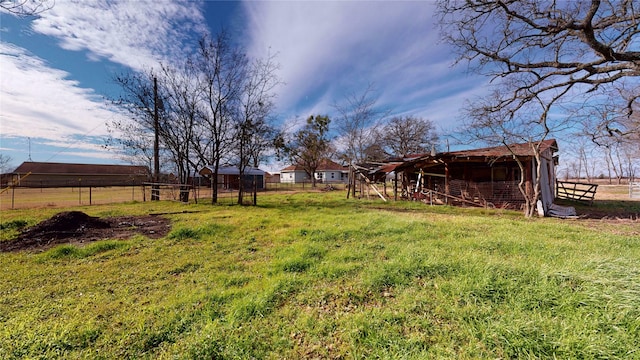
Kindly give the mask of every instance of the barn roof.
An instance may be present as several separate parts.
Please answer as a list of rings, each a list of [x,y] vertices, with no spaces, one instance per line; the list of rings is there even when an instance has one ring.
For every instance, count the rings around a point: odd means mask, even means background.
[[[445,162],[450,163],[467,161],[476,162],[484,162],[490,159],[505,158],[509,158],[514,155],[518,157],[533,157],[534,153],[530,143],[510,144],[508,147],[504,145],[500,146],[450,152],[444,152],[433,155],[424,155],[420,157],[405,161],[397,166],[396,170],[402,171],[403,169],[415,166],[434,166]],[[540,142],[540,152],[550,149],[554,152],[558,150],[558,146],[555,139],[548,139]]]
[[[512,144],[508,147],[504,145],[500,146],[468,150],[452,152],[448,152],[439,154],[444,156],[463,157],[496,157],[516,155],[517,156],[533,156],[534,154],[530,143],[521,143],[519,144]],[[558,151],[558,146],[555,139],[548,139],[540,142],[540,151],[542,152],[548,149],[552,149],[554,151]]]
[[[77,175],[146,175],[150,173],[146,166],[126,165],[98,164],[57,163],[49,162],[24,162],[13,171],[14,174],[25,174],[30,172],[33,174],[66,175],[72,174]]]

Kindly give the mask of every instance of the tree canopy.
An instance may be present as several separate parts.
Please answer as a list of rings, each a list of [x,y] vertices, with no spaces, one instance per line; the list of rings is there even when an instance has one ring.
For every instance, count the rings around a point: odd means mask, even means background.
[[[634,113],[640,94],[638,79],[640,72],[640,4],[636,1],[591,0],[561,1],[512,0],[440,0],[437,5],[442,37],[457,50],[458,62],[467,62],[474,70],[489,77],[494,87],[490,95],[472,102],[466,110],[468,118],[467,131],[478,139],[494,143],[529,142],[538,156],[540,142],[550,134],[584,125],[584,109],[608,103],[614,94],[621,99],[616,110],[620,116],[630,118]],[[611,136],[636,134],[639,129],[617,127],[620,132],[605,132]],[[534,207],[538,192],[534,192],[529,205]],[[616,121],[617,125],[624,126],[635,123],[627,121]],[[596,128],[602,128],[603,122],[598,122]]]
[[[315,173],[323,159],[327,157],[331,149],[330,142],[328,135],[330,120],[328,116],[315,115],[307,118],[305,125],[287,138],[282,133],[276,140],[276,146],[286,158],[290,160],[294,165],[301,166],[312,181],[312,186],[316,187]]]

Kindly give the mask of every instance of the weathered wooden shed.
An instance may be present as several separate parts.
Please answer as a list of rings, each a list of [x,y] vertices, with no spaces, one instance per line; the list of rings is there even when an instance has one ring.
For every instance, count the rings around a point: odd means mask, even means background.
[[[555,166],[558,160],[558,146],[556,140],[551,139],[540,142],[541,179],[536,178],[536,169],[537,163],[531,143],[526,143],[459,151],[424,154],[415,156],[369,170],[365,175],[370,182],[382,178],[382,174],[393,172],[394,186],[394,197],[425,201],[432,203],[443,203],[455,205],[471,205],[495,207],[519,208],[526,202],[518,186],[522,178],[526,194],[532,193],[534,184],[539,182],[541,186],[541,197],[546,208],[553,202],[555,185]],[[523,165],[524,172],[519,169],[518,161]]]
[[[519,188],[519,184],[522,179],[526,194],[533,193],[533,186],[539,182],[543,201],[546,205],[553,202],[555,183],[555,166],[558,160],[558,146],[555,139],[541,141],[539,150],[541,165],[540,179],[536,178],[536,161],[532,143],[525,143],[460,151],[431,154],[408,161],[397,166],[394,171],[403,174],[401,185],[410,196],[420,198],[430,194],[438,201],[457,203],[476,204],[488,206],[519,208],[525,200]],[[518,162],[523,166],[524,172],[520,168]]]

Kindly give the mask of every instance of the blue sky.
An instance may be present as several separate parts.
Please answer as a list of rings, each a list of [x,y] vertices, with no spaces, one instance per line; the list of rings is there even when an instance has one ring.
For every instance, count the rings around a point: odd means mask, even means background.
[[[0,13],[0,152],[11,157],[15,166],[30,158],[34,161],[89,163],[123,163],[118,153],[101,148],[108,131],[105,124],[121,116],[110,108],[105,98],[116,95],[119,90],[112,80],[114,74],[149,67],[161,61],[170,62],[185,56],[201,33],[215,34],[224,27],[245,46],[249,56],[262,57],[275,52],[282,84],[277,90],[277,116],[281,124],[289,124],[313,114],[333,114],[333,105],[349,94],[362,92],[370,84],[374,84],[380,107],[388,109],[395,115],[411,115],[431,119],[442,133],[455,129],[459,119],[458,111],[467,100],[484,95],[487,79],[467,74],[465,67],[452,67],[454,56],[451,50],[439,41],[433,17],[434,1],[216,1],[196,2],[126,0],[118,1],[90,0],[56,0],[54,8],[34,18],[18,18],[5,13]]]

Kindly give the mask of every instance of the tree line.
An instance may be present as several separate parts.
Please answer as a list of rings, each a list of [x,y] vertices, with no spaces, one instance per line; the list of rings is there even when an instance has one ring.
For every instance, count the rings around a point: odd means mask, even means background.
[[[488,77],[492,85],[491,92],[482,98],[469,100],[463,108],[464,127],[459,132],[461,141],[500,144],[529,143],[539,165],[541,141],[552,135],[573,136],[578,155],[577,176],[584,171],[589,178],[588,152],[602,152],[610,177],[635,176],[640,149],[640,87],[638,83],[640,72],[640,5],[637,1],[607,0],[547,1],[527,0],[438,0],[436,16],[442,40],[454,48],[457,63],[466,63],[471,70]],[[158,128],[164,156],[171,159],[181,183],[185,184],[191,171],[205,164],[217,165],[232,158],[241,171],[248,165],[256,166],[274,146],[288,159],[309,164],[306,168],[311,171],[315,162],[307,152],[315,152],[315,157],[332,153],[347,162],[375,161],[385,155],[426,151],[425,144],[435,144],[437,137],[430,120],[398,117],[386,122],[388,112],[378,110],[371,87],[347,97],[335,105],[337,138],[328,139],[330,119],[322,115],[311,116],[299,131],[288,133],[274,127],[274,91],[278,83],[275,58],[251,59],[223,31],[214,38],[201,40],[198,49],[179,65],[160,64],[152,70],[119,76],[115,80],[125,91],[116,102],[129,112],[134,122],[113,122],[112,129],[126,136],[112,138],[132,155],[150,156],[154,114],[160,119]],[[22,15],[34,14],[51,8],[51,2],[39,0],[2,3],[3,10]],[[529,193],[521,181],[520,188],[527,201],[526,215],[533,215],[540,191],[539,184]],[[153,91],[152,78],[160,84],[158,96]],[[411,134],[406,142],[402,131]],[[536,170],[539,179],[540,166]]]
[[[379,111],[376,106],[377,99],[371,85],[360,94],[349,96],[333,105],[339,117],[334,121],[336,131],[329,130],[331,121],[327,115],[311,115],[300,129],[293,131],[278,127],[275,109],[276,88],[281,83],[277,75],[278,65],[274,55],[264,59],[250,59],[241,47],[233,43],[228,33],[223,31],[213,38],[202,37],[196,51],[177,64],[159,64],[155,68],[140,72],[131,72],[115,76],[114,80],[122,89],[121,95],[113,102],[128,114],[127,118],[115,120],[108,125],[112,134],[108,141],[108,146],[120,148],[127,156],[151,165],[154,158],[154,134],[158,136],[163,160],[176,175],[178,182],[184,186],[181,192],[181,201],[188,201],[188,183],[193,173],[208,164],[212,171],[212,204],[218,201],[218,170],[223,163],[237,165],[241,179],[247,167],[258,167],[267,157],[275,155],[302,167],[313,181],[319,162],[325,158],[339,159],[344,163],[380,160],[388,156],[427,152],[437,141],[434,125],[430,120],[413,117],[397,117],[387,120],[388,112]],[[244,184],[239,181],[238,203],[243,204]]]
[[[551,136],[574,136],[578,142],[585,141],[605,154],[606,167],[619,178],[623,173],[634,174],[640,147],[639,85],[640,55],[638,36],[640,32],[640,4],[632,1],[590,0],[563,2],[541,2],[533,0],[507,0],[457,1],[441,0],[437,4],[441,38],[456,51],[457,63],[466,63],[472,70],[491,79],[490,93],[482,98],[471,99],[462,107],[463,127],[458,133],[461,141],[508,146],[524,142],[530,144],[538,165],[542,163],[540,148],[542,141]],[[182,137],[172,154],[176,163],[184,162],[184,170],[205,163],[215,164],[223,159],[222,153],[234,148],[238,165],[258,163],[269,147],[279,147],[281,155],[293,161],[302,163],[312,179],[317,157],[332,153],[346,163],[378,160],[388,154],[401,155],[412,151],[424,152],[438,140],[431,121],[411,118],[387,120],[389,113],[378,108],[372,87],[346,97],[334,105],[335,117],[332,122],[323,115],[311,116],[299,131],[287,134],[273,128],[269,118],[272,114],[276,80],[274,59],[251,61],[222,34],[214,42],[202,42],[197,55],[185,63],[192,74],[182,85],[167,80],[176,79],[178,74],[165,67],[160,70],[170,88],[192,93],[188,96],[166,93],[162,95],[164,120],[191,130],[177,132]],[[526,200],[526,214],[530,216],[536,212],[535,202],[541,196],[539,183],[529,192],[521,175],[520,189]],[[403,134],[395,131],[422,133],[417,140],[403,141]],[[335,139],[327,139],[330,124],[336,126]],[[581,151],[578,158],[587,161],[586,151]],[[170,142],[167,138],[163,144],[171,151]],[[535,170],[538,179],[541,170],[539,165]],[[128,109],[139,111],[137,106]]]
[[[574,137],[590,144],[604,153],[608,169],[620,175],[627,165],[629,174],[633,174],[640,154],[640,89],[638,82],[640,71],[640,3],[636,1],[598,0],[556,1],[521,0],[439,0],[437,6],[442,39],[457,51],[457,61],[468,64],[469,68],[491,79],[491,93],[483,98],[470,100],[464,111],[465,123],[464,134],[467,139],[497,144],[530,143],[538,164],[540,164],[540,143],[550,135]],[[539,183],[531,192],[526,192],[521,181],[521,191],[527,200],[526,215],[535,214],[536,202],[540,195]],[[585,151],[579,151],[579,159],[587,158]],[[540,178],[540,166],[536,170],[536,178]],[[621,154],[632,160],[623,162]]]

